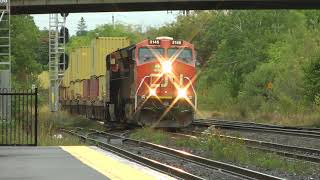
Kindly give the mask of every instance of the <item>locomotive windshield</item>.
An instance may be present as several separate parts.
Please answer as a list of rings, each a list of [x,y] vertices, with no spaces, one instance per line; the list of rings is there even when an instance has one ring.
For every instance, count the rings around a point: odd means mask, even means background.
[[[189,64],[191,64],[193,62],[192,59],[192,50],[190,49],[184,48],[186,49],[170,48],[168,50],[168,57],[170,58],[174,56],[179,55],[175,58]]]
[[[164,49],[162,48],[139,48],[139,63],[143,63],[148,62],[155,60],[156,60],[157,55],[160,56],[164,56]]]

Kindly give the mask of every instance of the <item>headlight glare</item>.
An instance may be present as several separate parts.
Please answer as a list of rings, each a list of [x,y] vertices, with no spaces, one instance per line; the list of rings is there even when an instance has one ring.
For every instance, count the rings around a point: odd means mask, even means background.
[[[172,69],[172,63],[169,61],[166,61],[162,62],[162,69],[163,73],[171,73]]]
[[[187,98],[187,90],[184,88],[178,88],[178,98]]]
[[[157,95],[156,92],[156,88],[152,89],[154,88],[150,88],[149,91],[149,96],[156,96]]]

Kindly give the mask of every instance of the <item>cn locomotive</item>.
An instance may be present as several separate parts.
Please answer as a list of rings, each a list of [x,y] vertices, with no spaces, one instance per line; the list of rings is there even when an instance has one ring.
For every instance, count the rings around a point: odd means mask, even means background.
[[[197,106],[197,96],[195,88],[196,69],[195,62],[195,50],[193,45],[187,41],[179,40],[175,40],[170,37],[159,37],[153,40],[147,39],[135,44],[105,54],[103,81],[99,80],[99,75],[92,74],[90,79],[82,79],[82,95],[69,97],[68,88],[62,88],[62,95],[61,103],[64,108],[72,113],[83,114],[89,118],[117,122],[138,124],[142,126],[173,128],[178,128],[185,127],[192,123]],[[91,65],[90,61],[96,61],[90,58],[85,64]],[[93,88],[98,84],[99,88]],[[100,96],[95,92],[100,92]],[[104,87],[102,91],[100,87]]]

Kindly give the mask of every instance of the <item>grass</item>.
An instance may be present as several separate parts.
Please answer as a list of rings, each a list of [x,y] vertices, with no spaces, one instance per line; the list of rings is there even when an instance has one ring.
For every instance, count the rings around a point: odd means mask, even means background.
[[[204,135],[197,139],[187,138],[172,139],[169,135],[164,132],[160,130],[155,130],[149,128],[139,129],[129,136],[134,139],[142,140],[158,144],[169,146],[179,147],[181,149],[188,149],[199,150],[206,153],[209,158],[216,160],[221,160],[226,162],[239,164],[246,167],[246,166],[253,165],[260,169],[271,170],[279,170],[296,174],[302,174],[300,175],[309,174],[312,172],[312,167],[309,163],[301,161],[291,161],[281,156],[271,153],[267,153],[256,150],[248,149],[244,143],[224,138],[211,135]]]
[[[34,133],[35,132],[31,131],[30,126],[27,125],[31,123],[31,121],[25,122],[17,120],[12,119],[9,121],[0,121],[0,144],[34,144]],[[23,129],[25,130],[20,130]]]
[[[158,144],[164,144],[164,143],[169,141],[170,137],[163,131],[159,130],[156,130],[156,131],[150,128],[143,128],[136,131],[134,132],[136,133],[131,134],[130,138],[137,139],[152,142]]]
[[[96,122],[92,121],[80,116],[71,115],[66,112],[51,112],[47,106],[40,107],[39,116],[39,146],[55,146],[78,145],[84,144],[77,138],[58,131],[60,127],[61,128],[83,127],[88,128],[103,129]]]
[[[51,112],[47,106],[43,106],[39,109],[38,126],[38,145],[43,146],[52,146],[75,145],[81,145],[85,144],[77,138],[61,132],[58,129],[63,128],[82,127],[103,130],[103,127],[97,123],[91,120],[89,120],[81,116],[71,115],[69,113],[61,111],[57,112]],[[0,144],[4,144],[11,143],[21,144],[34,143],[34,130],[30,119],[27,123],[24,118],[18,118],[17,122],[13,120],[7,123],[0,120]],[[26,141],[28,136],[28,142]]]

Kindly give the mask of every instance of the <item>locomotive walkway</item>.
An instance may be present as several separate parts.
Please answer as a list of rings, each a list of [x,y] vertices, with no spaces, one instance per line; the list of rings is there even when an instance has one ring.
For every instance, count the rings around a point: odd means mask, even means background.
[[[74,179],[81,180],[120,179],[168,179],[172,179],[172,178],[148,168],[122,158],[109,152],[104,151],[101,149],[96,147],[80,146],[46,147],[0,147],[0,167],[1,171],[0,175],[0,179],[43,180],[65,180]]]

